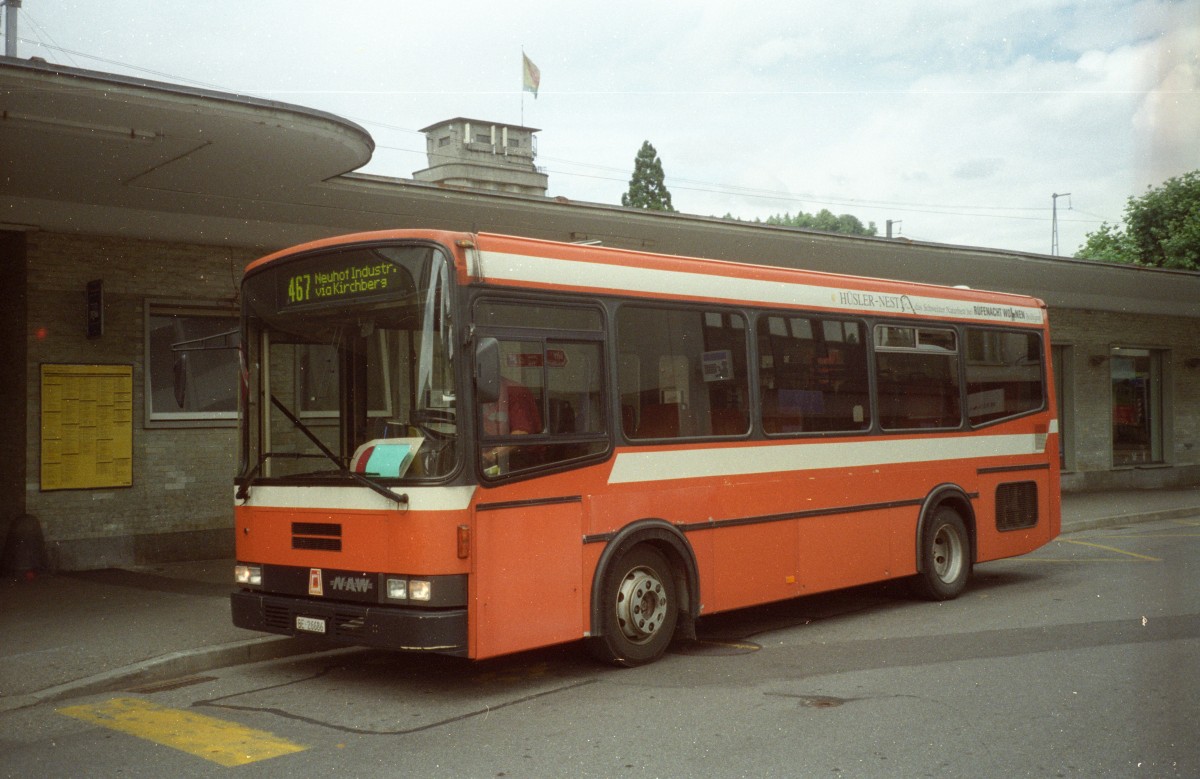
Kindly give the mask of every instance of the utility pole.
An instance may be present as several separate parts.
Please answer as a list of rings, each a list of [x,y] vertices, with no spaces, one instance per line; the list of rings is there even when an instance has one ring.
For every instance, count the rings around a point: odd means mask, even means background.
[[[892,220],[888,219],[890,220],[886,220],[886,237],[889,239],[893,238],[893,226],[901,224],[903,220]]]
[[[6,6],[5,39],[5,57],[17,57],[17,11],[21,6],[22,0],[4,0],[3,4]]]
[[[1052,243],[1051,254],[1057,257],[1059,248],[1058,233],[1057,210],[1057,199],[1060,197],[1069,197],[1071,193],[1052,193]],[[1069,200],[1067,208],[1071,207]]]

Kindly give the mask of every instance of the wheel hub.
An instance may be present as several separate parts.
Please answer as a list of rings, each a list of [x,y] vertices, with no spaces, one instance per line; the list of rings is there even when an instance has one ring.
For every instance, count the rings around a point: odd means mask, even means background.
[[[619,588],[616,606],[618,623],[624,635],[629,639],[636,642],[644,642],[653,636],[662,626],[668,610],[668,605],[663,585],[654,572],[644,568],[636,568],[626,575]]]
[[[938,529],[933,542],[933,562],[936,575],[943,581],[948,582],[953,581],[959,574],[963,564],[964,554],[962,539],[950,527],[944,526]]]

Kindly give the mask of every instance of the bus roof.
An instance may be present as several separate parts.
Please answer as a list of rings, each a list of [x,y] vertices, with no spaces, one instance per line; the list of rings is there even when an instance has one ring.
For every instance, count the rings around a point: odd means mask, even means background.
[[[703,259],[482,233],[475,236],[475,252],[468,254],[467,279],[488,284],[619,294],[736,304],[773,305],[887,315],[914,316],[1040,325],[1045,321],[1045,305],[1041,300],[1023,295],[838,274],[714,259]]]
[[[658,299],[699,300],[714,303],[768,305],[874,315],[979,321],[1037,326],[1045,322],[1045,304],[1039,299],[1023,295],[840,274],[727,260],[694,258],[599,246],[485,233],[401,229],[357,233],[318,240],[273,253],[247,265],[246,274],[274,261],[288,256],[355,244],[405,240],[426,240],[444,245],[466,260],[459,268],[460,281],[540,290],[629,295]]]

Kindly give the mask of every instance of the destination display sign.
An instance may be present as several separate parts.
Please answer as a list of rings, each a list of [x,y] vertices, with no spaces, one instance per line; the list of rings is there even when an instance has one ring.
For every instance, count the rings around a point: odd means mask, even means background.
[[[406,269],[372,254],[355,252],[318,257],[290,263],[276,271],[277,308],[281,311],[294,308],[401,298],[413,290],[413,284]]]

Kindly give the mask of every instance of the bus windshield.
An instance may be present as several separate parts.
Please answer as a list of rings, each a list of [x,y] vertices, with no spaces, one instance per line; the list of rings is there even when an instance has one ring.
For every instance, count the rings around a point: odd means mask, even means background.
[[[437,479],[451,474],[458,462],[450,269],[446,255],[432,246],[373,244],[279,259],[250,272],[243,283],[243,389],[241,402],[242,488],[263,480],[347,479],[387,481]],[[375,472],[364,468],[362,454],[374,448],[404,452],[384,457],[391,465]]]

